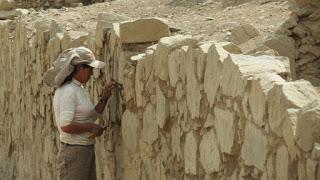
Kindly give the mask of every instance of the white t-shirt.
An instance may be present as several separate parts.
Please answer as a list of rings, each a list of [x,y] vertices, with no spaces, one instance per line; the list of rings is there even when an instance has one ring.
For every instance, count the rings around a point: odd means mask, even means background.
[[[97,118],[99,114],[95,110],[95,108],[92,103],[86,91],[81,83],[74,79],[69,84],[65,84],[60,87],[56,89],[55,94],[53,100],[53,104],[55,116],[56,123],[60,134],[60,141],[66,143],[70,144],[85,145],[91,145],[95,143],[95,139],[87,139],[91,134],[88,132],[77,134],[72,134],[66,133],[61,130],[61,127],[68,125],[72,121],[80,123],[89,122],[94,122]]]

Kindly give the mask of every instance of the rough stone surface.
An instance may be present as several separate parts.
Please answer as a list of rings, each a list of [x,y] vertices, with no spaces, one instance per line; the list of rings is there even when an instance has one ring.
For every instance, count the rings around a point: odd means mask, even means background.
[[[237,27],[231,30],[230,29],[230,34],[228,38],[228,40],[238,45],[243,43],[259,35],[259,31],[253,27],[253,26],[249,24],[245,24]]]
[[[276,160],[276,179],[284,179],[282,180],[288,179],[292,179],[290,178],[289,177],[289,158],[288,151],[285,146],[280,146],[278,150],[277,149]]]
[[[241,153],[241,158],[245,160],[244,161],[245,164],[250,166],[254,166],[261,170],[263,170],[264,166],[266,162],[268,150],[268,144],[266,136],[261,132],[261,130],[256,127],[252,124],[247,122],[245,130],[244,143],[242,146]]]
[[[169,28],[167,24],[162,21],[164,20],[153,18],[147,18],[145,19],[140,19],[133,21],[123,22],[119,23],[115,23],[114,26],[115,31],[119,38],[122,44],[123,43],[141,43],[159,41],[161,37],[166,37],[170,35]]]
[[[298,80],[300,81],[288,82],[283,83],[285,84],[275,85],[269,93],[268,102],[268,109],[270,128],[276,135],[281,136],[282,134],[282,130],[283,122],[285,118],[286,114],[286,109],[291,108],[302,108],[306,105],[311,101],[315,99],[319,96],[316,90],[312,86],[309,82],[302,80]]]
[[[139,123],[137,116],[133,113],[128,110],[123,114],[122,121],[122,130],[121,128],[123,139],[124,147],[128,150],[130,154],[134,154],[137,152],[138,148],[139,136],[141,128],[140,125],[140,121]],[[150,142],[152,140],[151,138]]]
[[[261,127],[265,125],[264,119],[266,115],[267,105],[267,100],[269,92],[275,84],[280,84],[286,82],[281,77],[275,74],[267,73],[268,74],[257,75],[253,80],[250,86],[249,101],[249,107],[250,107],[254,122]]]
[[[198,144],[197,140],[198,141],[193,131],[190,131],[186,136],[186,140],[184,148],[184,159],[185,161],[184,170],[186,174],[193,174],[193,175],[197,174],[197,158]]]
[[[293,38],[285,36],[276,36],[265,41],[264,45],[274,50],[279,53],[279,55],[287,57],[290,59],[290,69],[292,76],[293,79],[296,79],[296,62],[295,64],[296,54],[295,43]]]
[[[319,130],[320,126],[320,101],[318,100],[309,104],[302,109],[298,116],[297,128],[296,133],[296,139],[297,143],[302,150],[307,151],[311,151],[313,148],[315,143],[320,143],[320,134],[318,130]]]
[[[207,174],[210,174],[214,172],[218,172],[220,168],[221,161],[216,137],[212,129],[204,135],[200,143],[199,149],[200,155],[200,161]]]
[[[270,56],[263,56],[257,57],[242,55],[238,55],[230,54],[223,64],[222,75],[221,87],[222,85],[222,91],[224,95],[235,97],[238,96],[243,96],[247,82],[249,77],[253,76],[254,74],[267,73],[287,74],[288,73],[283,63],[275,58]]]
[[[219,108],[215,108],[214,111],[216,119],[215,120],[215,125],[217,133],[218,142],[220,143],[221,151],[226,153],[231,154],[233,153],[234,140],[235,136],[236,120],[232,111],[224,110]]]

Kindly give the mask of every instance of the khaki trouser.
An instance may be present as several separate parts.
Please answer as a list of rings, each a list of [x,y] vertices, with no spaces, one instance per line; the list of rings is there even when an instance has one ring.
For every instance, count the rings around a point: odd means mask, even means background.
[[[70,145],[62,144],[61,142],[61,144],[57,159],[58,161],[58,179],[63,180],[96,180],[95,156],[94,145],[83,146],[79,145]]]

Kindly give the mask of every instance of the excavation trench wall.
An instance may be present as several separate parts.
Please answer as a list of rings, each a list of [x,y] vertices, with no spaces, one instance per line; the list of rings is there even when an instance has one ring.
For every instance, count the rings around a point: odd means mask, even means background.
[[[320,86],[320,44],[320,3],[315,1],[310,4],[305,3],[305,1],[301,1],[300,4],[301,8],[297,12],[293,12],[287,22],[282,26],[286,28],[285,34],[290,37],[294,39],[295,45],[296,50],[292,54],[295,58],[295,64],[297,79],[304,79],[309,81],[316,86]]]
[[[32,25],[26,23],[22,20],[8,21],[0,21],[0,54],[1,72],[0,77],[1,121],[0,136],[2,144],[0,154],[0,179],[56,179],[56,156],[59,145],[58,136],[53,117],[52,102],[53,89],[45,86],[42,80],[43,74],[63,49],[84,45],[94,50],[99,58],[107,63],[103,79],[113,78],[124,84],[123,93],[115,92],[99,123],[105,125],[112,121],[113,130],[99,138],[96,147],[98,179],[107,179],[267,179],[320,179],[320,130],[320,108],[318,91],[308,82],[303,80],[290,81],[290,71],[283,57],[267,56],[251,56],[239,54],[239,48],[231,43],[201,42],[190,36],[176,35],[162,38],[157,42],[150,42],[150,37],[132,40],[125,28],[142,30],[143,34],[161,34],[153,21],[154,20],[111,25],[122,18],[118,16],[100,15],[95,33],[79,32],[74,31],[60,32],[56,21],[34,21]],[[99,72],[95,72],[88,86],[92,100],[96,102],[103,82],[99,77]]]

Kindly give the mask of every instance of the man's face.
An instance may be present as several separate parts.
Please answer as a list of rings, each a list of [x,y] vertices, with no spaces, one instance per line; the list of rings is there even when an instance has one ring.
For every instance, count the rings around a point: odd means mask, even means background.
[[[79,68],[77,73],[79,78],[78,79],[81,83],[85,83],[89,81],[91,76],[93,73],[93,68],[89,66],[83,66],[79,67]]]

